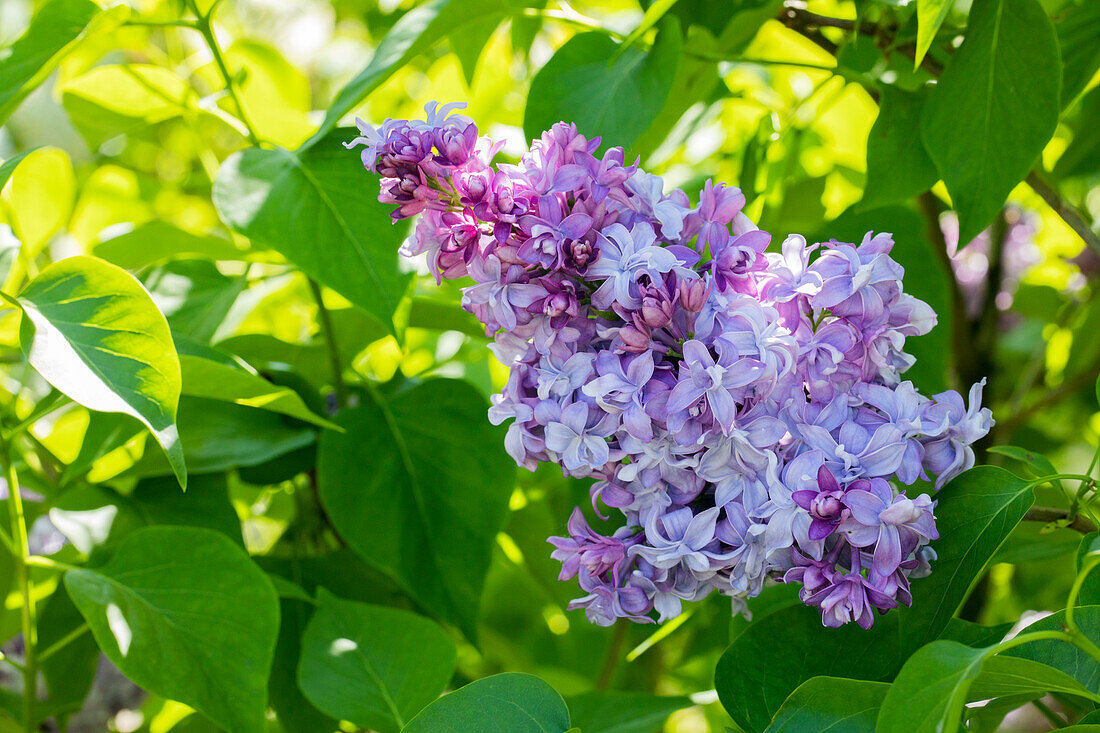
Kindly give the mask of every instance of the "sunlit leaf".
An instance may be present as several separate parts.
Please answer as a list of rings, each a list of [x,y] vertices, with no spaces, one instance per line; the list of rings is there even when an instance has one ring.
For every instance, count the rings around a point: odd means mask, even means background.
[[[11,225],[15,235],[21,240],[29,257],[37,254],[53,235],[68,223],[73,207],[76,185],[74,173],[68,154],[57,148],[48,147],[34,150],[21,161],[11,177],[9,206],[11,210]]]
[[[374,194],[367,193],[374,179],[364,173],[359,156],[345,149],[339,142],[353,138],[354,132],[334,136],[302,153],[278,149],[250,149],[230,157],[220,168],[214,187],[214,201],[223,220],[237,231],[283,254],[307,273],[388,325],[411,278],[397,269],[397,252],[405,230],[392,224],[388,208],[377,202]]]
[[[671,18],[662,28],[652,49],[645,51],[635,48],[626,49],[610,66],[607,60],[617,52],[618,46],[606,34],[592,32],[576,35],[567,42],[536,75],[532,81],[524,117],[524,131],[527,138],[536,139],[556,122],[563,121],[575,123],[581,133],[589,137],[601,136],[603,148],[618,146],[628,148],[643,134],[660,112],[671,89],[681,55],[682,41],[678,22]]]
[[[257,375],[240,368],[235,368],[204,358],[184,355],[180,357],[183,380],[183,394],[192,396],[219,400],[278,413],[323,427],[337,429],[333,423],[321,417],[309,409],[298,394],[291,389],[274,384]]]
[[[137,281],[125,271],[93,257],[79,256],[57,262],[43,270],[21,293],[16,301],[26,316],[21,341],[31,365],[55,388],[92,410],[123,413],[136,418],[148,427],[163,449],[180,484],[186,486],[186,470],[175,420],[181,385],[179,362],[166,320]]]
[[[51,74],[65,54],[70,51],[84,38],[100,30],[116,26],[128,15],[128,8],[122,5],[105,12],[93,0],[51,0],[38,8],[27,30],[11,47],[0,54],[0,123],[4,122],[23,99]]]
[[[374,90],[388,79],[402,66],[444,37],[472,24],[476,25],[493,18],[502,19],[527,6],[537,7],[538,3],[533,0],[431,0],[414,8],[402,16],[389,31],[375,50],[368,65],[340,90],[330,106],[320,127],[304,146],[310,146],[320,141],[350,112]]]

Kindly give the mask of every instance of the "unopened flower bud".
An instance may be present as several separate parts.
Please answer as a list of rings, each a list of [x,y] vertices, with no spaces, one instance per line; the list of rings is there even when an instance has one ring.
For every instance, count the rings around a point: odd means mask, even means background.
[[[697,312],[701,311],[706,301],[708,294],[708,288],[705,282],[701,279],[695,279],[690,281],[682,280],[679,285],[679,301],[681,306],[685,309],[691,312]]]

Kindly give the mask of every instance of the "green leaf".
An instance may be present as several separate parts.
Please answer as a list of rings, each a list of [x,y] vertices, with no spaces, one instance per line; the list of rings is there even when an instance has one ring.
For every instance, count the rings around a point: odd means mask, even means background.
[[[860,207],[865,208],[902,202],[929,189],[940,178],[935,165],[923,146],[914,142],[919,139],[921,113],[928,95],[927,87],[911,93],[891,85],[882,85],[878,116],[868,136],[867,151],[867,181]]]
[[[529,5],[535,7],[538,3],[522,0],[430,0],[405,13],[393,26],[379,44],[367,66],[338,92],[317,132],[303,145],[303,149],[312,146],[326,136],[344,116],[365,100],[368,95],[388,79],[411,59],[422,53],[442,38],[466,26],[493,18],[502,19]]]
[[[457,57],[468,87],[472,87],[478,63],[486,45],[500,24],[500,17],[492,16],[482,21],[467,25],[450,34],[448,39],[452,49]]]
[[[1006,456],[1020,462],[1026,466],[1030,476],[1035,477],[1050,476],[1058,473],[1049,459],[1042,455],[1016,446],[993,446],[988,449],[989,452]],[[1060,486],[1062,482],[1058,481],[1056,485]]]
[[[73,124],[94,147],[120,134],[139,134],[156,124],[197,109],[197,96],[188,83],[167,68],[150,64],[108,64],[97,66],[59,86],[62,104]]]
[[[175,420],[181,388],[180,366],[167,322],[142,286],[123,270],[93,257],[75,256],[48,266],[24,288],[17,300],[26,317],[20,340],[31,364],[52,386],[91,410],[121,413],[135,417],[148,427],[164,451],[181,486],[186,486],[187,474]]]
[[[634,692],[616,691],[591,691],[567,698],[567,705],[573,725],[586,733],[651,733],[660,728],[673,712],[693,705],[690,699],[685,697],[659,696]]]
[[[235,154],[223,163],[214,183],[213,200],[223,221],[238,232],[276,250],[308,274],[368,312],[392,329],[391,318],[408,286],[410,276],[397,270],[397,253],[405,228],[393,226],[389,208],[377,202],[375,194],[370,192],[377,179],[365,173],[357,155],[343,148],[339,140],[350,140],[354,134],[349,132],[332,137],[304,152],[253,148]]]
[[[575,35],[559,49],[534,77],[527,99],[523,126],[526,137],[536,139],[558,121],[574,122],[580,132],[589,137],[602,136],[602,149],[618,145],[628,150],[647,129],[660,113],[671,90],[681,55],[682,42],[679,25],[675,18],[669,18],[663,26],[651,50],[627,49],[613,62],[608,61],[620,48],[605,34],[592,32]]]
[[[967,699],[971,701],[984,700],[1013,695],[1055,693],[1073,695],[1100,703],[1100,695],[1086,688],[1066,673],[1037,661],[1005,655],[995,655],[986,659],[977,678],[972,682]]]
[[[65,485],[90,470],[96,460],[122,446],[140,434],[144,429],[140,422],[126,415],[115,413],[90,412],[88,425],[77,456],[62,472],[61,484]]]
[[[100,653],[92,634],[85,629],[85,633],[67,642],[42,662],[41,669],[48,695],[47,702],[39,702],[39,720],[51,715],[58,717],[59,723],[81,708],[95,678],[100,657]],[[38,643],[39,653],[62,641],[85,625],[84,620],[64,589],[59,587],[52,594],[37,621]],[[64,730],[66,726],[62,723],[60,727]]]
[[[792,692],[777,712],[766,733],[800,733],[804,731],[815,731],[819,733],[873,733],[879,708],[890,686],[884,683],[820,676],[809,679]]]
[[[469,382],[435,378],[387,399],[373,393],[358,407],[339,414],[334,421],[347,432],[322,432],[318,460],[318,478],[321,500],[338,531],[356,553],[397,580],[430,611],[459,625],[468,638],[474,639],[482,589],[496,535],[506,519],[514,477],[514,464],[504,451],[502,432],[488,423],[485,400]]]
[[[988,627],[956,617],[952,617],[939,638],[945,640],[954,641],[972,647],[984,647],[993,645],[1003,640],[1011,629],[1014,624],[1008,623]]]
[[[397,733],[405,723],[443,691],[453,674],[456,661],[455,645],[438,625],[415,613],[340,599],[322,588],[318,593],[318,607],[304,633],[298,675],[299,685],[306,696],[316,707],[334,717],[380,733]]]
[[[903,666],[882,703],[875,730],[882,733],[952,733],[957,730],[970,686],[981,670],[987,649],[975,649],[950,641],[935,641],[918,650]]]
[[[1100,573],[1093,569],[1084,580],[1079,592],[1078,601],[1079,605],[1100,605]],[[1085,559],[1088,554],[1096,549],[1097,542],[1100,538],[1100,531],[1095,531],[1084,536],[1079,543],[1075,556],[1075,566],[1077,573],[1080,573]]]
[[[124,540],[110,562],[100,568],[71,570],[65,574],[65,585],[104,653],[124,674],[144,689],[189,705],[227,729],[244,733],[263,731],[267,679],[278,631],[278,598],[269,580],[240,547],[215,531],[190,528],[152,527],[138,530]]]
[[[1077,646],[1058,640],[1042,640],[1018,646],[1003,653],[1008,656],[1017,657],[1039,662],[1069,675],[1088,690],[1096,690],[1100,684],[1100,664]],[[1100,639],[1100,606],[1079,606],[1074,613],[1074,622],[1087,637],[1095,643]],[[1033,623],[1020,632],[1021,635],[1035,631],[1064,630],[1064,610],[1060,610]]]
[[[0,190],[2,190],[21,161],[28,155],[39,148],[35,147],[20,152],[11,156],[0,165]]]
[[[292,421],[272,412],[221,401],[188,396],[184,396],[180,401],[179,426],[189,468],[193,474],[215,473],[244,466],[254,466],[309,445],[316,439],[313,429],[296,421]],[[140,460],[123,475],[143,477],[164,475],[170,471],[162,457],[147,450]]]
[[[638,26],[623,40],[616,54],[616,58],[620,55],[660,21],[669,10],[676,4],[678,0],[653,0],[646,9],[642,19]]]
[[[1063,65],[1063,83],[1061,97],[1061,107],[1068,107],[1085,88],[1100,68],[1100,4],[1086,0],[1068,3],[1055,18],[1055,26]]]
[[[165,260],[183,257],[200,257],[209,259],[238,261],[246,258],[247,253],[239,249],[229,240],[211,235],[201,236],[185,231],[165,222],[152,221],[137,226],[131,230],[114,236],[95,245],[93,252],[96,256],[127,269],[136,270]]]
[[[155,267],[142,278],[153,299],[165,316],[173,333],[182,335],[202,344],[208,343],[215,337],[237,299],[249,285],[244,277],[230,277],[222,274],[213,261],[197,259],[170,260]]]
[[[183,380],[183,394],[195,397],[213,399],[283,414],[325,428],[340,430],[335,424],[319,416],[310,410],[298,394],[291,389],[274,384],[255,374],[240,368],[235,368],[204,358],[184,355],[180,357]]]
[[[500,730],[510,733],[563,733],[570,728],[569,712],[560,695],[544,681],[527,674],[508,673],[491,676],[472,683],[441,698],[424,709],[402,729],[402,733],[468,733],[472,731]]]
[[[302,635],[315,610],[313,603],[290,599],[280,596],[280,624],[279,635],[268,685],[270,703],[284,731],[338,731],[338,722],[318,710],[302,693],[297,681],[297,669],[300,657]],[[268,575],[273,580],[278,576]]]
[[[225,474],[194,475],[186,493],[182,493],[170,477],[156,477],[140,481],[127,496],[108,487],[91,485],[71,489],[60,496],[49,511],[50,520],[80,552],[93,557],[103,548],[113,546],[134,531],[148,525],[190,526],[217,530],[243,547],[240,521],[229,500]]]
[[[4,122],[27,95],[48,78],[63,57],[84,38],[99,30],[114,27],[128,15],[128,8],[120,5],[105,12],[92,0],[50,0],[37,10],[24,34],[0,56],[0,123]]]
[[[960,221],[959,241],[966,244],[984,230],[1003,205],[1008,193],[1026,176],[1054,132],[1058,122],[1061,73],[1058,46],[1053,27],[1037,0],[975,0],[971,10],[967,36],[930,95],[921,118],[921,138],[950,194]]]
[[[918,68],[936,36],[940,27],[954,4],[954,0],[917,0],[917,20],[918,24],[917,39],[914,62],[914,69]]]
[[[932,544],[938,555],[930,576],[912,582],[913,606],[878,616],[871,631],[850,626],[838,629],[822,628],[819,610],[801,605],[782,609],[755,623],[736,638],[719,661],[714,685],[724,706],[737,723],[747,731],[764,731],[782,700],[806,680],[819,675],[874,680],[889,680],[913,651],[940,636],[989,561],[1033,502],[1033,491],[1023,479],[996,467],[979,467],[963,473],[937,493],[936,519],[941,538]]]

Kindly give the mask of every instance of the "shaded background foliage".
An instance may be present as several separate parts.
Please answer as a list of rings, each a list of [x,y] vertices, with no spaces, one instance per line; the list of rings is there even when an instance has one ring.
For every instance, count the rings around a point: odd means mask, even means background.
[[[587,487],[548,468],[516,473],[483,411],[506,375],[476,322],[458,307],[458,288],[400,268],[395,251],[406,233],[375,200],[377,183],[341,145],[351,118],[416,117],[427,100],[459,101],[513,159],[551,122],[569,119],[690,192],[708,177],[742,187],[750,216],[772,233],[856,241],[869,229],[894,231],[907,289],[941,314],[937,330],[909,344],[919,360],[909,374],[926,394],[988,378],[986,401],[999,421],[979,459],[1029,477],[1086,470],[1100,434],[1097,406],[1100,244],[1091,223],[1100,212],[1100,4],[1094,0],[856,1],[706,0],[564,3],[527,0],[139,2],[104,9],[89,0],[0,1],[0,263],[10,308],[0,312],[0,394],[5,468],[16,469],[34,557],[27,566],[0,545],[1,631],[11,660],[26,659],[24,595],[34,598],[39,699],[27,708],[19,668],[0,662],[0,726],[135,730],[473,730],[490,697],[514,698],[551,730],[607,731],[810,730],[858,708],[853,729],[907,730],[893,703],[952,663],[978,677],[971,693],[1000,699],[970,715],[970,730],[994,730],[1006,713],[1054,690],[1068,720],[1094,708],[1097,666],[1070,646],[1011,650],[1046,670],[973,653],[1000,640],[1008,627],[1064,607],[1092,507],[1071,498],[1077,483],[1041,483],[1035,508],[1026,482],[990,468],[945,491],[939,571],[915,589],[915,608],[882,618],[872,633],[846,629],[829,637],[782,586],[754,600],[754,619],[730,618],[728,603],[712,597],[662,628],[626,625],[601,630],[564,608],[577,589],[559,581],[544,538],[561,532],[573,504],[587,504]],[[1013,713],[1005,729],[1049,729],[1035,706]],[[1077,624],[1095,639],[1100,617],[1085,607]],[[1082,605],[1100,603],[1095,579],[1079,587]],[[59,340],[82,347],[67,361],[48,349]],[[1041,682],[1011,688],[1013,675]]]

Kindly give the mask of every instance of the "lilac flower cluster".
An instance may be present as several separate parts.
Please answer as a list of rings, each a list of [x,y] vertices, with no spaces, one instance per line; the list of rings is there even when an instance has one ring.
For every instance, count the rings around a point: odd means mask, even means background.
[[[904,352],[905,338],[929,332],[937,318],[929,306],[902,291],[903,270],[890,256],[892,238],[868,234],[858,246],[834,241],[811,245],[795,234],[769,253],[770,235],[756,228],[742,210],[746,200],[739,189],[707,181],[694,207],[683,191],[664,192],[661,179],[625,162],[620,147],[599,154],[600,140],[584,138],[572,124],[556,123],[515,165],[491,163],[499,147],[479,135],[474,121],[432,103],[425,121],[387,120],[378,130],[360,122],[363,164],[383,177],[381,200],[395,205],[394,219],[422,215],[402,253],[424,256],[435,279],[471,277],[462,304],[484,324],[495,354],[511,373],[489,414],[495,424],[510,420],[505,446],[519,464],[533,470],[539,461],[558,463],[569,476],[592,479],[592,505],[619,509],[626,521],[609,537],[594,532],[578,507],[568,521],[568,536],[551,538],[562,579],[577,578],[584,595],[571,603],[600,625],[622,618],[663,621],[681,613],[681,604],[717,592],[733,597],[736,611],[770,579],[802,584],[801,600],[820,609],[825,625],[873,624],[873,608],[883,612],[910,602],[909,579],[927,573],[937,532],[929,494],[909,495],[903,487],[934,478],[935,490],[975,462],[971,445],[991,428],[991,413],[980,407],[982,384],[973,385],[968,404],[955,391],[924,398],[902,375],[914,360]]]

